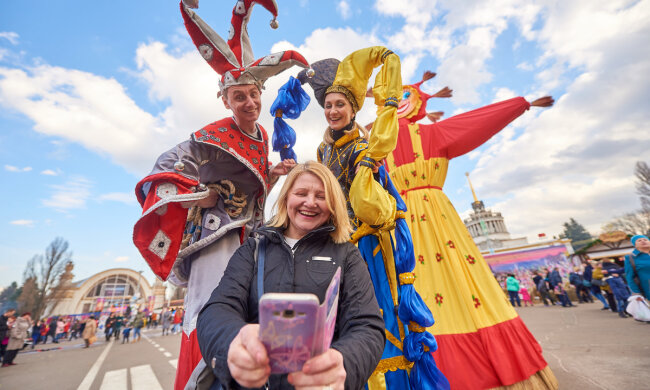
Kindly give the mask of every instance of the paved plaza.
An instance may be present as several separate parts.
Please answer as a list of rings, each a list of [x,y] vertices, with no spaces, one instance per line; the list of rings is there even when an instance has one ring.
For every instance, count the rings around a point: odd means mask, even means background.
[[[559,306],[548,307],[540,306],[517,308],[519,314],[542,346],[544,356],[558,379],[561,389],[604,389],[609,390],[650,389],[650,324],[635,321],[631,318],[623,319],[613,312],[600,310],[601,303],[590,303],[567,308]]]

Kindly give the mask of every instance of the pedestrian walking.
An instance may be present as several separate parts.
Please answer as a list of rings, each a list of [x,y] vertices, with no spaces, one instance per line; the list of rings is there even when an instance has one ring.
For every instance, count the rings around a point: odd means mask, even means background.
[[[31,320],[30,313],[26,312],[16,319],[9,332],[9,339],[6,352],[3,358],[3,362],[2,367],[6,367],[15,365],[14,360],[18,352],[24,345],[28,330],[31,326]]]
[[[516,279],[514,274],[508,274],[506,281],[506,289],[507,289],[511,305],[514,307],[515,305],[515,300],[517,303],[517,307],[521,307],[520,297],[519,299],[520,282]]]
[[[127,343],[129,343],[130,332],[132,328],[131,327],[128,323],[124,328],[122,332],[122,344]],[[135,340],[135,335],[134,338]]]
[[[91,315],[84,323],[85,324],[84,329],[82,333],[82,337],[84,340],[85,344],[84,348],[88,348],[96,339],[97,324],[95,320],[95,317]]]
[[[529,303],[531,307],[532,306],[534,305],[529,292],[526,288],[522,286],[520,289],[519,294],[520,295],[525,307],[527,307]]]
[[[144,313],[140,311],[138,311],[135,316],[133,323],[134,334],[133,337],[133,342],[140,341],[141,337],[141,330],[144,326]]]
[[[164,308],[161,316],[162,318],[162,335],[164,336],[169,333],[172,320],[172,315],[171,311],[166,308]]]
[[[625,257],[625,276],[629,287],[634,295],[641,299],[645,296],[645,299],[650,299],[650,239],[644,235],[636,235],[632,237],[631,241],[635,248],[631,254]]]
[[[4,339],[9,337],[9,327],[8,322],[11,317],[15,315],[15,309],[7,309],[0,317],[0,362],[3,358],[6,350],[7,343],[2,343]]]
[[[32,344],[31,349],[34,349],[35,347],[38,343],[41,337],[41,332],[42,322],[43,321],[39,320],[34,323],[34,324],[32,328],[31,337],[32,335]]]

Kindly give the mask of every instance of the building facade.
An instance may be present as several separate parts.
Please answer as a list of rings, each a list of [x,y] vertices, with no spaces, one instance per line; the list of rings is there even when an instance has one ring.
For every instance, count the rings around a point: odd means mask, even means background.
[[[485,208],[483,201],[478,200],[470,180],[468,172],[466,174],[469,185],[473,195],[474,201],[471,206],[473,210],[470,214],[468,218],[463,221],[478,248],[482,251],[486,251],[491,253],[498,249],[522,246],[528,244],[527,237],[511,238],[510,234],[507,229],[504,219],[500,212],[495,212]]]
[[[159,279],[151,285],[138,271],[126,268],[116,268],[103,271],[81,281],[73,282],[72,267],[70,263],[61,277],[57,291],[58,297],[55,304],[49,306],[45,311],[45,315],[62,315],[107,312],[124,312],[128,306],[152,310],[160,309],[164,305],[166,288]]]

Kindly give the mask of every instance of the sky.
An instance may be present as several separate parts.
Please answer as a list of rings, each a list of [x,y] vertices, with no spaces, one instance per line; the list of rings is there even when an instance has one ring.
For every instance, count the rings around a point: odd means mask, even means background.
[[[279,0],[279,29],[269,28],[270,14],[260,6],[255,7],[248,28],[256,58],[287,49],[297,50],[310,62],[331,57],[341,59],[354,50],[373,45],[385,45],[401,57],[403,83],[417,83],[427,69],[439,74],[422,86],[429,94],[447,85],[455,91],[452,99],[430,99],[427,111],[444,111],[446,117],[519,95],[530,101],[551,94],[557,102],[551,109],[531,109],[481,147],[451,161],[444,189],[460,215],[467,216],[473,199],[464,174],[468,171],[478,196],[491,209],[502,212],[511,235],[535,241],[538,234],[559,235],[563,223],[573,217],[595,235],[607,221],[640,207],[633,173],[635,161],[650,161],[650,48],[650,1],[603,0],[497,0],[489,2],[477,0]],[[156,0],[96,2],[28,0],[0,3],[0,215],[0,287],[22,280],[26,262],[59,236],[67,240],[73,253],[75,281],[109,268],[126,267],[143,271],[151,283],[154,277],[132,243],[132,228],[142,211],[134,195],[135,184],[150,171],[157,156],[209,122],[230,115],[216,95],[218,76],[201,57],[185,31],[177,2]],[[289,121],[299,134],[296,149],[300,161],[312,160],[326,125],[321,108],[314,101],[300,119]],[[197,13],[222,37],[226,37],[234,1],[201,0]],[[273,120],[268,110],[280,86],[300,69],[293,68],[267,81],[260,123],[271,133]],[[372,122],[375,109],[368,103],[357,117],[360,123]],[[266,206],[271,207],[278,185]],[[273,153],[270,161],[278,162],[279,154]]]

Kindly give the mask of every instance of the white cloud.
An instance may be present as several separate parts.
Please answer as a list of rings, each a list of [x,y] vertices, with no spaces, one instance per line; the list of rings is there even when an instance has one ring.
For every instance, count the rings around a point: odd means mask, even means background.
[[[11,44],[16,45],[18,44],[18,40],[19,36],[17,33],[13,32],[0,32],[0,39],[4,39],[8,40]]]
[[[10,222],[10,224],[20,226],[33,227],[35,222],[36,221],[30,220],[20,219],[22,220],[15,220]]]
[[[51,176],[55,176],[59,175],[59,172],[49,169],[47,169],[40,172],[43,175]]]
[[[21,168],[15,166],[9,165],[4,165],[5,170],[11,172],[28,172],[32,170],[32,168],[28,166]]]
[[[336,9],[337,7],[337,11],[341,16],[344,20],[346,20],[351,16],[351,12],[350,5],[346,0],[340,0],[337,4]]]
[[[129,259],[129,257],[127,256],[119,256],[114,259],[115,262],[127,262]]]
[[[86,207],[86,202],[90,195],[91,182],[82,177],[77,177],[68,181],[62,185],[52,185],[51,187],[54,191],[50,197],[50,198],[42,200],[42,205],[64,212],[73,209],[82,209]]]
[[[531,64],[525,61],[517,65],[517,68],[522,70],[529,71],[533,70],[535,68]]]
[[[101,195],[98,198],[99,201],[111,201],[120,202],[129,205],[137,205],[138,203],[135,197],[132,193],[121,193],[115,192],[113,193],[109,193]]]
[[[571,64],[571,70],[578,74],[570,80],[565,76],[568,69],[555,65],[539,87],[561,78],[568,82],[566,93],[557,100],[556,106],[540,113],[538,118],[528,124],[523,135],[492,144],[480,157],[473,173],[473,182],[483,196],[506,199],[490,206],[504,213],[511,231],[533,236],[540,231],[554,236],[561,231],[561,224],[573,216],[595,234],[603,222],[639,207],[632,173],[635,161],[645,158],[650,144],[650,135],[644,130],[650,118],[650,114],[645,106],[650,97],[650,81],[637,75],[650,73],[650,57],[639,51],[650,32],[650,20],[639,18],[650,10],[648,2],[617,2],[613,4],[602,2],[571,2],[571,6],[562,2],[550,5],[539,35],[546,60],[556,64]],[[611,25],[603,32],[597,25]]]

